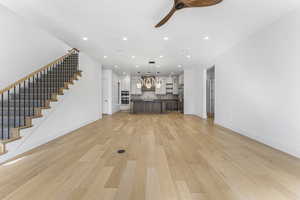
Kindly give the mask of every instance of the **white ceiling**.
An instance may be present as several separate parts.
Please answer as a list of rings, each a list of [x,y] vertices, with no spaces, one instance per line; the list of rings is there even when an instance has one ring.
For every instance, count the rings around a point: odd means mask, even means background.
[[[169,10],[172,6],[173,0],[98,0],[4,0],[0,0],[5,5],[20,15],[25,17],[67,43],[84,51],[100,61],[106,67],[112,67],[117,64],[119,72],[158,71],[162,73],[177,72],[185,68],[200,66],[226,50],[236,43],[299,5],[299,0],[225,0],[220,4],[212,7],[202,8],[190,8],[181,10],[175,14],[171,20],[161,28],[157,29],[153,28]],[[154,59],[160,67],[147,65],[149,59]],[[83,41],[81,37],[88,37],[88,41]],[[127,42],[122,40],[123,36],[128,38]],[[169,37],[168,41],[163,40],[164,37]],[[204,37],[209,37],[209,40],[204,40]],[[176,66],[183,65],[181,69]],[[161,54],[164,58],[158,58]],[[190,59],[185,56],[191,55]],[[103,56],[108,56],[105,60]],[[130,56],[135,56],[134,60]]]

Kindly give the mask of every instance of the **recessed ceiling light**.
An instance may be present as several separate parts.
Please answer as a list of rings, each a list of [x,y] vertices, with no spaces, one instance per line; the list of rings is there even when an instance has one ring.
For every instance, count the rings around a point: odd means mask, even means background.
[[[108,58],[106,57],[108,56],[103,56],[104,59]]]
[[[118,65],[114,65],[115,68],[118,68]]]
[[[210,37],[206,36],[202,39],[207,40],[209,40],[209,38]]]
[[[82,37],[82,40],[87,41],[88,39],[88,37]]]
[[[129,39],[126,37],[121,38],[124,40],[122,41],[127,41]]]
[[[186,57],[190,59],[191,57],[191,55],[187,55]]]
[[[136,56],[131,56],[132,59],[136,58],[134,57]]]
[[[165,37],[163,38],[165,41],[169,40],[169,37]]]
[[[158,57],[162,58],[165,56],[161,55]]]
[[[178,68],[182,68],[182,65],[178,65]]]

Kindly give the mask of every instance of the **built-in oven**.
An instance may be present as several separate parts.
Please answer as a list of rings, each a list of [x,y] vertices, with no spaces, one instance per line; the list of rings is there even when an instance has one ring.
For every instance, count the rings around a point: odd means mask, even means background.
[[[126,105],[128,105],[130,100],[130,96],[129,91],[125,90],[122,90],[121,93],[121,104]]]

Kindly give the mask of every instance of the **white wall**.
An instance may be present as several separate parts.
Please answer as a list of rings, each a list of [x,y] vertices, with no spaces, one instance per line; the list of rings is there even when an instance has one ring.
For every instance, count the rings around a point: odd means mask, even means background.
[[[119,77],[113,70],[109,69],[104,69],[103,72],[103,79],[102,77],[103,85],[105,85],[105,87],[103,89],[103,108],[104,106],[103,112],[104,110],[103,114],[108,114],[110,115],[116,112],[120,111],[120,105],[118,101],[118,87]]]
[[[204,114],[203,106],[204,102],[203,101],[203,90],[204,84],[203,86],[204,70],[200,67],[194,67],[196,68],[186,69],[184,71],[184,114],[195,115],[205,118],[206,114],[204,117],[203,112]]]
[[[299,124],[300,118],[300,94],[299,90],[300,82],[300,41],[299,37],[300,33],[300,11],[299,9],[285,16],[273,24],[261,30],[246,40],[242,42],[215,60],[211,64],[216,64],[216,123],[271,146],[294,155],[300,157],[300,128]]]
[[[0,70],[0,88],[5,87],[28,74],[49,63],[59,57],[65,54],[70,47],[64,43],[53,37],[44,31],[32,26],[21,18],[17,16],[6,8],[0,5],[0,25],[1,29],[0,34],[0,61],[1,65]]]
[[[67,90],[64,95],[59,97],[59,101],[51,104],[51,109],[43,111],[44,117],[33,120],[34,127],[29,129],[25,129],[21,131],[22,139],[16,141],[6,145],[9,152],[0,157],[0,162],[4,161],[65,134],[84,125],[101,118],[101,65],[88,57],[85,53],[80,52],[80,69],[83,70],[83,77]],[[46,32],[28,23],[4,7],[0,5],[0,25],[1,29],[0,34],[0,61],[1,65],[0,70],[0,87],[5,87],[19,79],[60,57],[66,54],[71,47],[50,35]]]
[[[107,69],[103,69],[102,76],[102,108],[103,114],[112,114],[112,78],[112,70]]]
[[[119,75],[118,75],[114,72],[112,72],[112,113],[114,113],[120,111],[120,103],[118,99],[118,93],[120,96],[118,88],[118,84],[120,81]]]
[[[43,110],[43,117],[33,121],[33,128],[21,130],[22,139],[16,141],[11,143],[7,144],[8,153],[7,153],[0,157],[0,162],[2,162],[13,157],[61,136],[90,123],[102,118],[101,103],[101,66],[86,55],[85,53],[81,52],[80,57],[80,68],[83,72],[83,76],[71,86],[69,90],[65,90],[63,96],[59,96],[58,102],[51,102],[51,109],[47,110]]]

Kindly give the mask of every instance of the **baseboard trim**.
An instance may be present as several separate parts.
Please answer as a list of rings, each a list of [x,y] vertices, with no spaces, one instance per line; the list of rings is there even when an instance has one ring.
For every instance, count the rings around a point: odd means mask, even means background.
[[[284,154],[294,157],[298,159],[300,158],[300,155],[296,153],[290,152],[278,147],[272,146],[274,145],[269,144],[265,141],[262,139],[251,137],[246,134],[240,133],[242,132],[237,131],[232,128],[229,128],[219,123],[215,122],[214,121],[214,126],[215,126],[220,129],[225,131],[230,132],[234,134],[237,134],[242,137],[252,140],[252,141],[267,147]],[[279,143],[278,146],[280,146]]]
[[[58,132],[55,136],[46,138],[46,139],[41,141],[41,140],[34,143],[31,146],[27,148],[25,148],[20,151],[14,151],[8,152],[7,154],[1,155],[4,157],[0,158],[0,163],[1,165],[7,162],[9,162],[24,156],[22,155],[30,151],[43,145],[47,144],[67,135],[83,127],[95,122],[96,121],[101,120],[100,118],[98,119],[89,120],[85,122],[84,122],[72,127],[73,128],[66,129]]]

